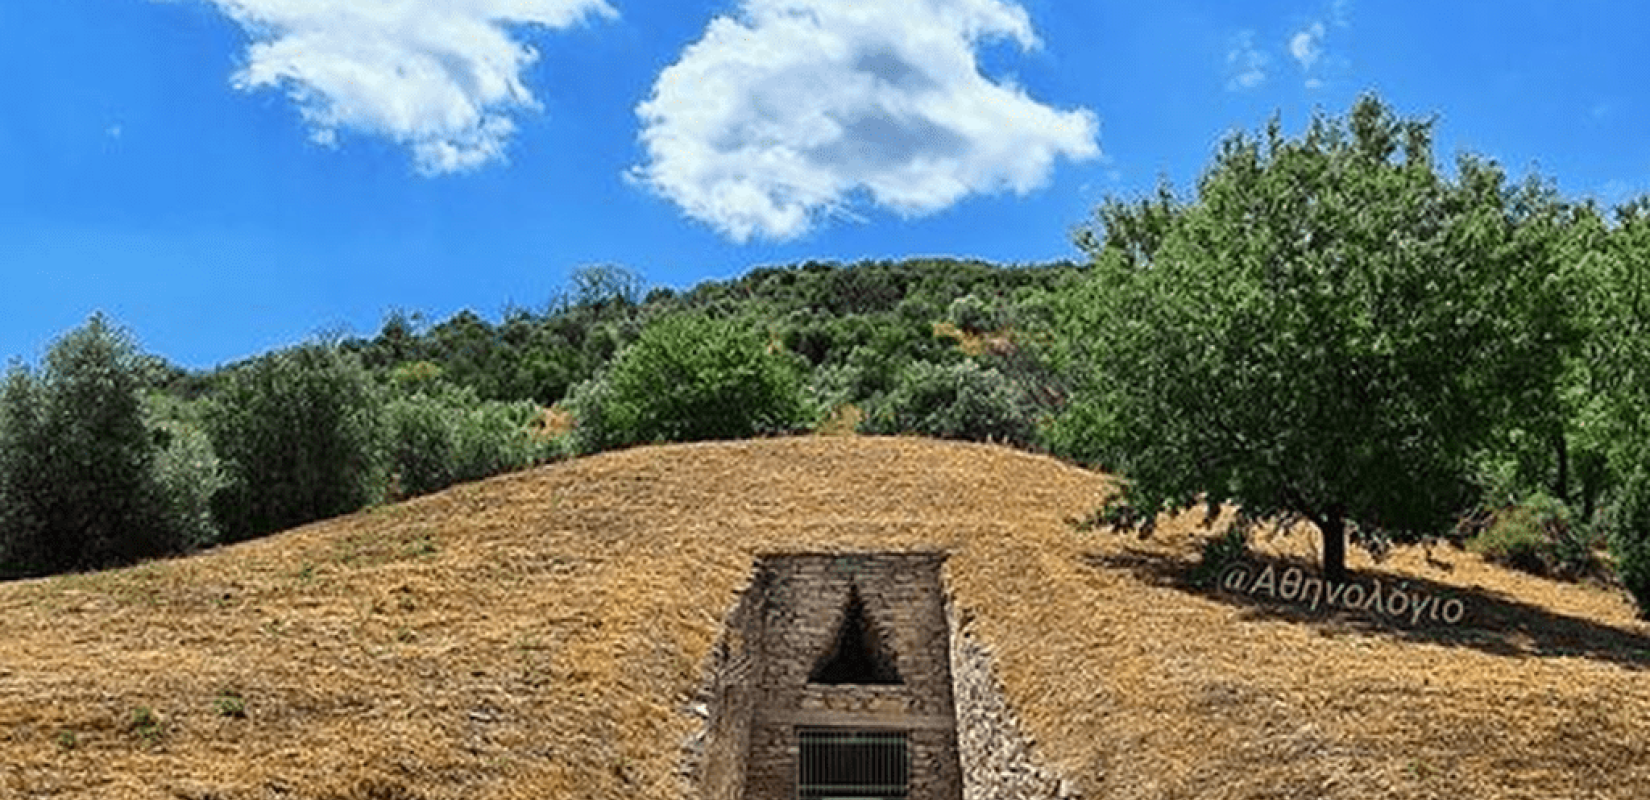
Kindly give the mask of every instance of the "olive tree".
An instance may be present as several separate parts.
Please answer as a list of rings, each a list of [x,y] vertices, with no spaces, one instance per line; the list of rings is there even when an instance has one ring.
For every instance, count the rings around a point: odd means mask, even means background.
[[[370,378],[357,359],[331,344],[313,343],[269,354],[229,371],[206,414],[206,425],[218,456],[226,462],[230,482],[215,497],[214,511],[226,537],[233,540],[256,536],[359,509],[381,494],[380,399]]]
[[[53,343],[39,372],[14,364],[0,390],[0,570],[12,574],[38,574],[109,566],[183,550],[195,542],[197,526],[170,511],[168,487],[155,469],[162,447],[145,419],[144,399],[146,364],[129,335],[99,314]]]

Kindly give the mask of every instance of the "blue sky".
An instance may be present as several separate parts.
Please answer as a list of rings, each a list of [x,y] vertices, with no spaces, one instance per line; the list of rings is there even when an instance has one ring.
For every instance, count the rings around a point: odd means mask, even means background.
[[[1436,115],[1439,154],[1468,150],[1553,179],[1566,195],[1616,203],[1650,191],[1650,66],[1643,60],[1650,6],[1625,1],[1463,0],[1447,3],[957,0],[4,0],[0,13],[0,356],[36,362],[49,342],[100,309],[133,331],[144,349],[197,369],[337,330],[371,336],[392,307],[440,319],[466,307],[495,320],[508,305],[541,309],[580,265],[623,264],[653,284],[685,287],[766,264],[952,254],[1014,264],[1077,257],[1068,235],[1106,195],[1138,196],[1164,177],[1189,188],[1226,132],[1257,129],[1275,112],[1296,132],[1316,109],[1341,115],[1359,94],[1373,89],[1405,115]]]

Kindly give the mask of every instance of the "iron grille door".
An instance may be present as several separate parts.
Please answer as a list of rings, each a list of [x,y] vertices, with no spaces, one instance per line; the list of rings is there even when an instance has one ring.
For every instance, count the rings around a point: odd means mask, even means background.
[[[864,731],[821,729],[803,729],[798,731],[800,748],[798,794],[800,800],[825,800],[829,798],[880,798],[890,800],[902,800],[908,796],[910,766],[905,733],[892,731]]]

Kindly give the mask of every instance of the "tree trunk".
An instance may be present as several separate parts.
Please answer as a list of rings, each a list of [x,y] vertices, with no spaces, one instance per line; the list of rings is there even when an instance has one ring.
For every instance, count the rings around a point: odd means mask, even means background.
[[[1338,513],[1332,512],[1316,522],[1323,536],[1323,572],[1325,580],[1340,583],[1346,580],[1346,539],[1344,518]]]

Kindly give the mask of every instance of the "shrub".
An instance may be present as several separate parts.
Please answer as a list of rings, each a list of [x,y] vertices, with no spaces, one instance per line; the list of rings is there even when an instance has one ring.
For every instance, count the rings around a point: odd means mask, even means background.
[[[1249,554],[1249,541],[1254,522],[1246,517],[1240,517],[1221,534],[1206,540],[1202,545],[1200,562],[1193,568],[1191,579],[1194,585],[1212,587],[1229,565],[1242,561]]]
[[[992,305],[972,294],[968,294],[957,298],[951,302],[947,310],[947,320],[957,328],[967,333],[976,334],[997,330],[1002,324],[998,310]]]
[[[696,314],[680,314],[659,318],[643,330],[638,340],[618,354],[607,373],[576,388],[568,404],[576,416],[575,443],[581,453],[644,442],[733,439],[793,430],[809,422],[800,371],[792,356],[769,342],[762,332],[744,320],[715,318]]]
[[[953,364],[941,365],[923,361],[911,362],[900,375],[895,387],[869,411],[860,428],[867,433],[915,433],[944,438],[982,441],[988,438],[1023,445],[1029,444],[1035,432],[1035,425],[1023,392],[1011,381],[994,369],[982,368],[971,359]]]
[[[145,420],[142,397],[148,366],[127,334],[98,315],[52,344],[39,375],[20,365],[13,366],[0,390],[0,573],[41,574],[114,565],[183,550],[190,544],[189,524],[168,512],[167,487],[156,478],[158,444]]]
[[[213,704],[215,712],[221,717],[240,719],[244,719],[247,715],[244,697],[237,691],[230,689],[221,690]]]
[[[530,466],[553,457],[558,448],[537,433],[534,426],[541,416],[541,408],[530,402],[480,401],[471,389],[448,389],[427,393],[421,392],[389,401],[384,412],[388,466],[404,496],[429,493],[459,482],[479,479]]]
[[[1548,557],[1549,541],[1541,517],[1524,506],[1512,506],[1495,513],[1489,525],[1467,542],[1468,549],[1483,556],[1488,560],[1534,574],[1543,575],[1548,574]]]
[[[219,532],[212,514],[212,497],[229,483],[228,476],[212,445],[201,418],[202,405],[155,393],[145,398],[144,407],[147,423],[160,445],[153,464],[153,476],[168,518],[177,531],[179,544],[186,550],[209,546],[219,541]]]
[[[480,401],[454,408],[454,437],[453,472],[456,481],[475,480],[528,467],[554,457],[560,449],[539,434],[536,427],[542,420],[543,410],[534,403],[526,401],[510,402]]]
[[[439,490],[455,482],[453,475],[452,436],[448,410],[438,401],[422,394],[390,400],[384,410],[387,468],[392,476],[398,497],[415,496]]]
[[[128,722],[127,729],[130,733],[134,734],[146,745],[155,745],[165,732],[165,725],[162,719],[148,706],[139,706],[133,710]]]
[[[608,409],[612,393],[608,376],[608,370],[604,369],[591,378],[576,385],[571,389],[564,403],[565,408],[575,421],[567,437],[568,447],[571,452],[579,454],[589,454],[621,446],[620,437],[609,420]]]
[[[1572,524],[1569,510],[1564,504],[1549,496],[1538,494],[1527,498],[1521,503],[1500,509],[1492,513],[1483,529],[1467,542],[1467,548],[1494,562],[1537,575],[1561,578],[1575,578],[1596,572],[1590,541],[1578,527]]]
[[[1637,535],[1625,535],[1612,539],[1612,549],[1619,578],[1635,599],[1642,617],[1650,620],[1650,536],[1644,535],[1642,527]]]
[[[227,539],[238,540],[353,511],[376,499],[382,485],[379,461],[379,399],[364,369],[355,358],[327,344],[310,344],[266,355],[229,373],[206,415],[206,426],[217,453],[230,464],[230,484],[216,495],[214,510]]]
[[[1650,476],[1640,471],[1624,482],[1610,506],[1605,512],[1604,528],[1607,534],[1617,576],[1635,599],[1641,616],[1650,619]]]

